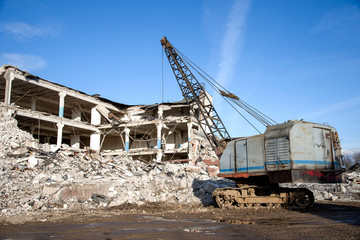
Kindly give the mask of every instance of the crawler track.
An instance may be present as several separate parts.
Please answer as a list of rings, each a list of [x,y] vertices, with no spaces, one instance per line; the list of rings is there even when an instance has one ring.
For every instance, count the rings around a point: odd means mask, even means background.
[[[270,187],[244,186],[246,187],[232,188],[222,188],[216,189],[213,193],[213,197],[214,201],[219,208],[226,208],[230,209],[239,208],[256,208],[254,209],[263,208],[279,208],[283,206],[287,207],[291,207],[304,209],[312,206],[314,202],[314,198],[313,193],[309,190],[305,188],[290,188]]]

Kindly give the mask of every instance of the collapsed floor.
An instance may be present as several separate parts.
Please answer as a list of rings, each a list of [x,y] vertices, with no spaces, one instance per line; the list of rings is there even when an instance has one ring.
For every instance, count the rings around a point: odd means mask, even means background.
[[[147,202],[168,202],[178,204],[199,204],[208,205],[213,204],[211,195],[216,187],[235,186],[232,181],[216,177],[213,170],[217,168],[211,166],[200,158],[195,162],[184,161],[179,163],[171,162],[140,161],[118,156],[102,156],[89,149],[82,151],[75,151],[65,145],[53,153],[47,144],[38,145],[37,141],[28,133],[19,129],[16,120],[1,109],[0,114],[0,179],[1,183],[0,196],[0,214],[4,216],[27,213],[37,211],[73,209],[85,209],[109,206],[115,206],[127,203],[131,203],[140,205]],[[314,193],[317,200],[359,200],[360,188],[360,172],[352,172],[345,175],[346,183],[321,185],[317,184],[306,184]]]
[[[16,119],[20,128],[30,133],[41,143],[49,143],[48,149],[57,149],[66,144],[79,151],[89,147],[93,150],[98,151],[104,156],[128,156],[133,159],[149,161],[155,159],[159,162],[170,160],[189,159],[193,160],[206,155],[210,158],[216,158],[215,152],[210,150],[210,145],[198,122],[199,109],[194,106],[190,107],[186,100],[148,105],[128,105],[103,98],[98,94],[90,95],[50,81],[46,80],[10,65],[5,65],[0,68],[0,105],[4,106]],[[206,101],[203,96],[200,101]]]

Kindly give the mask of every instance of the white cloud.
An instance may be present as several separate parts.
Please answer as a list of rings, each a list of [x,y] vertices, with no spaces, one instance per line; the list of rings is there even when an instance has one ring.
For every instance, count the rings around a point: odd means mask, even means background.
[[[46,60],[38,56],[33,55],[29,55],[12,53],[3,53],[0,58],[0,62],[4,63],[0,65],[6,64],[15,66],[22,70],[30,71],[35,70],[39,70],[45,68],[47,63]]]
[[[357,153],[360,153],[360,148],[350,148],[346,149],[342,149],[342,153],[345,155],[353,155]]]
[[[215,78],[217,82],[218,82],[225,87],[234,79],[237,62],[238,62],[241,56],[246,30],[248,14],[250,9],[251,1],[249,0],[235,0],[227,17],[227,21],[225,27],[225,31],[222,35],[223,37],[220,42],[220,53],[218,65],[218,71]],[[219,114],[223,119],[226,124],[228,129],[238,129],[243,122],[239,123],[239,119],[230,114],[224,114],[228,111],[231,111],[236,114],[233,110],[220,96],[216,94],[213,99],[213,101]],[[209,9],[205,7],[203,11],[204,16],[203,21],[206,24],[209,20]],[[217,25],[221,30],[221,23]],[[220,36],[217,31],[216,36]],[[211,37],[215,37],[213,34]]]
[[[305,120],[308,119],[312,121],[319,119],[325,115],[336,112],[346,109],[353,108],[351,107],[356,107],[360,105],[360,97],[356,97],[350,99],[332,104],[325,108],[312,113],[307,114],[304,118]]]
[[[38,37],[47,38],[49,38],[57,36],[60,32],[60,27],[57,25],[44,24],[40,25],[32,25],[22,22],[13,22],[9,23],[1,23],[0,26],[0,31],[8,34],[18,39],[26,39]]]
[[[248,13],[250,6],[250,1],[246,0],[242,1],[238,0],[234,4],[228,17],[228,22],[226,26],[226,31],[222,43],[221,50],[221,54],[218,73],[216,79],[220,82],[224,84],[230,82],[234,76],[236,64],[240,57],[244,40],[244,36],[246,29],[246,22]]]
[[[339,36],[347,36],[352,38],[352,39],[356,38],[360,38],[360,11],[358,6],[353,5],[349,5],[343,7],[334,9],[324,14],[316,26],[311,29],[311,32],[315,33],[322,32],[330,32],[335,34]]]

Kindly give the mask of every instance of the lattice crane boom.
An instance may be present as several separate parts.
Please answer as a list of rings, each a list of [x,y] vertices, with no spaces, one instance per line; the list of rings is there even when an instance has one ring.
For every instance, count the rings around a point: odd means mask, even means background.
[[[208,95],[205,91],[203,87],[195,77],[175,49],[167,39],[165,36],[160,40],[164,50],[184,98],[188,103],[193,114],[196,118],[202,130],[205,134],[217,154],[221,154],[224,147],[222,143],[226,140],[230,139],[230,136],[214,107]],[[197,108],[199,112],[199,116],[195,113]]]

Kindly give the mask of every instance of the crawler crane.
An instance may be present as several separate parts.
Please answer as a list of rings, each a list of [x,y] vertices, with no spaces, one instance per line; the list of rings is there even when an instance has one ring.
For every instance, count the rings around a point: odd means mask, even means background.
[[[162,37],[161,42],[183,96],[189,105],[193,115],[197,118],[200,127],[214,149],[216,154],[220,157],[220,172],[218,176],[234,180],[238,188],[218,188],[213,193],[213,199],[219,208],[250,208],[290,206],[300,208],[307,208],[312,206],[314,202],[313,192],[305,188],[291,188],[279,187],[279,183],[337,183],[342,181],[341,174],[344,170],[343,157],[341,153],[340,141],[336,129],[327,125],[313,123],[300,120],[293,120],[279,124],[225,89],[171,44],[166,37]],[[244,117],[237,107],[241,108],[267,127],[264,133],[249,137],[231,138],[220,117],[216,111],[207,93],[188,67],[188,65],[197,71],[240,115]]]

